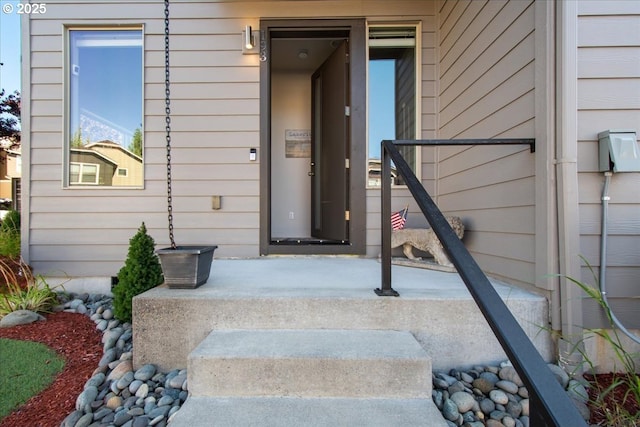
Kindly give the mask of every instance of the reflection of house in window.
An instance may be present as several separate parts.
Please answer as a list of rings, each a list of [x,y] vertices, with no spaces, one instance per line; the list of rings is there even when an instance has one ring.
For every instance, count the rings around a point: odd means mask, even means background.
[[[109,186],[142,186],[142,158],[115,143],[108,140],[89,144],[80,148],[71,148],[70,169],[70,184],[83,184]]]
[[[382,165],[382,161],[379,159],[369,159],[368,168],[368,186],[377,187],[381,186]],[[392,163],[391,168],[391,184],[396,185],[400,184],[398,181],[398,177],[396,169]]]
[[[20,185],[22,164],[21,151],[21,146],[19,142],[9,138],[0,138],[0,201],[4,201],[5,206],[0,206],[0,210],[4,210],[7,206],[18,211],[20,208]]]
[[[112,186],[142,186],[143,162],[142,158],[114,142],[106,140],[89,144],[85,147],[93,150],[106,156],[114,161],[117,165],[117,170],[113,177]]]
[[[70,184],[94,185],[112,185],[113,175],[116,168],[117,164],[110,159],[92,150],[83,148],[71,148],[70,169],[69,180]]]

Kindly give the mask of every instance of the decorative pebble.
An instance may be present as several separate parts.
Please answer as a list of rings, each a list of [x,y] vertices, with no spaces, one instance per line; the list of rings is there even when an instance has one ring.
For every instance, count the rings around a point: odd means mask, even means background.
[[[104,381],[105,379],[105,375],[106,374],[98,372],[100,373],[97,373],[93,376],[86,382],[84,387],[91,386],[99,387]]]
[[[76,410],[80,410],[84,408],[88,405],[93,401],[94,401],[98,394],[98,387],[90,385],[85,387],[76,400]]]
[[[509,401],[508,397],[504,391],[495,389],[497,390],[492,390],[489,394],[489,398],[497,404],[506,405]]]
[[[445,419],[451,421],[457,421],[460,415],[456,404],[450,399],[446,399],[443,406],[442,413]]]
[[[571,398],[573,398],[584,403],[587,403],[589,398],[588,393],[584,385],[580,382],[574,379],[570,380],[567,388],[567,392]]]
[[[128,372],[132,371],[132,363],[129,359],[124,361],[119,361],[119,362],[107,377],[110,380],[118,380],[124,376]]]
[[[156,368],[154,365],[150,364],[146,364],[141,367],[135,372],[134,377],[137,380],[146,381],[152,379],[156,372]]]
[[[76,410],[69,414],[63,421],[61,425],[61,427],[74,427],[78,420],[83,416],[83,412],[79,410]]]
[[[506,380],[516,384],[519,388],[524,385],[517,372],[513,366],[505,366],[499,371],[499,376],[502,380]]]
[[[479,378],[474,380],[472,384],[474,388],[480,389],[481,393],[482,393],[486,395],[491,391],[494,389],[494,383],[484,378]]]
[[[476,402],[472,395],[462,391],[454,393],[450,396],[450,400],[455,403],[460,413],[464,413],[469,411],[475,406]]]
[[[129,413],[123,410],[116,413],[114,417],[113,423],[115,426],[120,427],[133,418]]]
[[[445,419],[448,426],[455,427],[463,426],[468,427],[530,427],[530,412],[529,393],[513,366],[508,361],[496,366],[476,366],[466,371],[451,369],[446,373],[434,372],[432,398]],[[583,378],[570,379],[566,372],[556,365],[548,364],[550,369],[563,387],[584,419],[588,420],[590,415],[586,400],[588,396]]]
[[[39,314],[29,310],[16,310],[4,316],[0,321],[0,327],[11,327],[19,325],[28,324],[32,323],[36,321],[45,320],[45,318]]]
[[[496,387],[508,393],[513,394],[517,394],[519,387],[514,383],[510,381],[506,380],[501,380],[496,383]]]
[[[185,372],[181,372],[181,373],[177,375],[171,379],[167,381],[169,387],[179,389],[181,389],[183,384],[187,379],[187,373]]]
[[[489,414],[495,410],[495,402],[488,398],[485,398],[480,401],[480,407],[481,411],[485,414]]]
[[[121,406],[123,401],[122,397],[116,395],[109,398],[106,402],[106,407],[110,409],[115,410]]]
[[[133,380],[134,378],[134,374],[132,371],[128,371],[124,373],[124,374],[119,380],[118,378],[117,385],[120,390],[122,390],[127,389]]]
[[[566,389],[568,385],[569,381],[569,377],[568,375],[560,366],[552,364],[547,365],[562,387],[564,389]]]
[[[88,427],[93,421],[93,414],[91,413],[86,413],[78,420],[74,426],[75,427]]]

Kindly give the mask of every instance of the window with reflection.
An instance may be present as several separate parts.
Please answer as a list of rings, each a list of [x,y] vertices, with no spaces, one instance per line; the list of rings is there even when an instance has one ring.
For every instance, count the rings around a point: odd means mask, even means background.
[[[68,55],[68,122],[67,135],[68,143],[67,186],[102,186],[139,187],[143,185],[143,49],[142,29],[132,29],[70,29],[68,33],[69,50]]]
[[[416,105],[416,27],[370,27],[369,32],[369,78],[368,103],[369,125],[368,186],[372,187],[381,186],[381,140],[415,139],[417,134]],[[406,161],[418,176],[416,147],[399,147]],[[403,185],[402,179],[392,170],[392,184]]]

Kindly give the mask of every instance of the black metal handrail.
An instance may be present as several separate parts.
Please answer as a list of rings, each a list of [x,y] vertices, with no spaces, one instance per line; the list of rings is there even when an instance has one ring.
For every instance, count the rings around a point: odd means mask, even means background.
[[[381,288],[374,290],[379,296],[399,296],[391,286],[391,160],[393,160],[398,174],[403,177],[407,186],[465,284],[492,330],[529,392],[531,426],[586,427],[585,421],[558,382],[535,347],[449,224],[444,216],[415,175],[395,145],[449,145],[530,144],[532,153],[535,145],[532,139],[520,140],[516,139],[504,140],[488,139],[486,140],[422,140],[382,141],[382,185],[381,190],[382,210],[382,259]]]

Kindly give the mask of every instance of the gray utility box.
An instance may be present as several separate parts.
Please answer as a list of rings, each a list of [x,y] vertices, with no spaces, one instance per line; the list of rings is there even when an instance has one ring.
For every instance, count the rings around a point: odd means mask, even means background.
[[[602,172],[610,171],[617,172],[640,172],[640,149],[639,149],[635,130],[607,130],[598,134],[599,142],[599,170]]]

